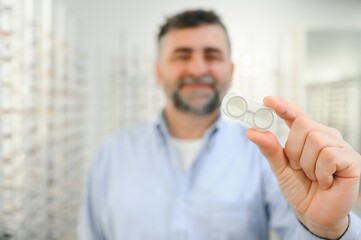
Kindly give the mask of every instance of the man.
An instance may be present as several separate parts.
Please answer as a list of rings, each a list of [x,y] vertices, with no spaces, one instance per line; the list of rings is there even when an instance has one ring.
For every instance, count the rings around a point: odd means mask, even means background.
[[[254,129],[246,129],[239,124],[224,122],[220,117],[220,101],[230,86],[233,68],[230,56],[230,44],[226,29],[216,14],[210,11],[195,10],[180,13],[172,17],[161,27],[158,38],[158,57],[155,68],[159,85],[164,89],[167,99],[164,109],[157,122],[147,124],[123,131],[105,142],[89,174],[79,227],[80,239],[134,240],[143,239],[194,239],[198,240],[245,239],[269,239],[269,228],[274,229],[282,239],[361,239],[361,221],[350,211],[357,198],[360,178],[361,158],[342,138],[338,131],[320,124],[308,118],[300,109],[281,99],[274,97],[266,97],[263,102],[273,109],[290,127],[289,136],[284,149],[271,132],[259,132]]]

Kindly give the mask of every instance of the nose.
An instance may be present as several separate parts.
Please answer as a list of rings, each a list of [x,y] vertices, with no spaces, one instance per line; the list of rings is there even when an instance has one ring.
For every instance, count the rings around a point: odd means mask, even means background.
[[[209,70],[208,64],[202,56],[193,56],[187,65],[187,74],[191,76],[198,77],[200,77],[208,74]]]

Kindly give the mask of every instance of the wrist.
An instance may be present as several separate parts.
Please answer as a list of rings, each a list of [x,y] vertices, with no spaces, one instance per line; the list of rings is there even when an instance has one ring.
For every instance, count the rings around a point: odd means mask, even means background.
[[[302,221],[299,219],[300,222],[303,226],[306,229],[313,235],[319,238],[327,240],[338,240],[342,238],[347,231],[350,225],[350,218],[349,213],[340,223],[333,227],[318,226],[318,225],[307,223],[307,225]]]

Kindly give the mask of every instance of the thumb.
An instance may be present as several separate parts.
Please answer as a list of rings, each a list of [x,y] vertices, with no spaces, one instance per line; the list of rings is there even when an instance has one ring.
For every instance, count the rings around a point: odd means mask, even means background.
[[[284,153],[283,148],[278,141],[275,135],[271,132],[261,132],[251,128],[247,130],[246,134],[249,139],[256,144],[262,153],[268,160],[272,170],[277,177],[285,170],[288,165],[288,161]]]

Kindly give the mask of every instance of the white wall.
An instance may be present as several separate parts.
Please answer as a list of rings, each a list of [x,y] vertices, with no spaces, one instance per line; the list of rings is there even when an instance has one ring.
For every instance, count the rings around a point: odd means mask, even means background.
[[[145,72],[152,76],[152,64],[156,43],[156,35],[159,27],[166,17],[186,8],[202,7],[214,10],[219,13],[228,27],[233,47],[233,58],[236,64],[233,87],[255,98],[260,99],[265,95],[280,95],[300,105],[305,106],[303,86],[305,63],[304,31],[310,28],[325,29],[361,28],[361,1],[355,0],[251,0],[185,0],[181,1],[169,0],[134,0],[130,1],[118,0],[58,0],[66,2],[69,12],[77,18],[79,22],[81,38],[88,51],[90,62],[89,70],[90,92],[90,100],[94,103],[98,103],[104,99],[104,85],[109,77],[109,71],[110,59],[121,55],[127,59],[140,58]],[[98,117],[107,115],[99,113],[99,109],[93,108],[89,116],[94,116],[93,125],[99,128],[103,120]],[[100,128],[100,133],[94,133],[93,149],[98,145],[98,140],[106,133]]]
[[[230,32],[233,48],[233,58],[236,63],[235,85],[242,87],[242,84],[255,88],[250,95],[259,95],[254,92],[260,88],[263,95],[273,91],[272,77],[277,69],[279,63],[291,64],[284,59],[294,58],[295,50],[293,44],[293,39],[297,31],[310,27],[319,27],[333,28],[352,27],[361,28],[361,1],[353,0],[258,0],[250,1],[222,0],[186,0],[182,1],[166,0],[155,0],[151,1],[141,0],[126,1],[122,0],[62,0],[68,3],[69,10],[80,20],[84,37],[84,43],[88,45],[95,55],[97,51],[103,51],[111,54],[119,51],[120,36],[123,36],[122,49],[128,56],[136,52],[149,59],[153,59],[155,47],[155,38],[159,26],[167,16],[186,8],[202,7],[214,9],[222,16]],[[246,69],[254,75],[249,84],[241,81],[248,81],[242,78],[240,70],[242,66],[242,59],[252,59],[252,66]]]

